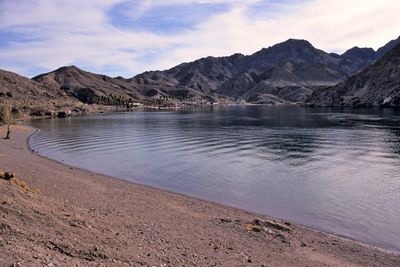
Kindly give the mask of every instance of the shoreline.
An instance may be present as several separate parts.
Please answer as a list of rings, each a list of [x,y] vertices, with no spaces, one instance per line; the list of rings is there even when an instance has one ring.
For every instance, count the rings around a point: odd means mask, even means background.
[[[48,260],[56,266],[73,263],[79,266],[105,265],[118,266],[211,266],[280,266],[319,266],[323,264],[330,266],[373,266],[377,264],[384,266],[393,266],[400,265],[400,253],[366,244],[344,237],[247,211],[120,179],[75,168],[32,152],[29,148],[29,137],[37,132],[32,127],[14,126],[10,140],[0,140],[0,170],[13,172],[30,186],[38,189],[41,193],[28,193],[0,179],[0,246],[7,253],[0,257],[0,264],[19,262],[26,264],[45,264]],[[16,235],[20,240],[14,240]],[[1,134],[4,127],[0,127]]]
[[[120,181],[134,184],[140,186],[146,187],[150,189],[157,190],[168,193],[177,195],[183,197],[191,198],[197,201],[201,201],[206,202],[212,205],[217,205],[228,208],[236,209],[242,212],[251,213],[257,216],[264,217],[268,217],[278,221],[285,222],[299,226],[309,230],[325,234],[350,240],[359,244],[371,247],[371,248],[380,250],[386,253],[394,253],[400,255],[400,250],[393,249],[381,246],[376,245],[358,240],[354,238],[339,233],[335,233],[328,230],[320,229],[310,226],[281,218],[276,217],[266,214],[258,213],[254,211],[243,209],[239,207],[214,201],[185,194],[154,186],[149,185],[142,183],[133,181],[126,179],[97,172],[67,164],[61,161],[47,157],[38,153],[30,147],[29,141],[31,137],[40,132],[40,129],[37,128],[30,125],[23,125],[34,130],[26,139],[26,145],[28,150],[33,153],[39,157],[53,162],[61,165],[92,174],[104,176],[110,179],[115,179]]]

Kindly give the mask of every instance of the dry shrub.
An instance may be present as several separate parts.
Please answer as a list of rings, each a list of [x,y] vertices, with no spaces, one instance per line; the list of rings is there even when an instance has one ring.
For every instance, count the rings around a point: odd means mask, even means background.
[[[10,180],[12,184],[13,184],[29,193],[38,193],[40,192],[36,189],[32,187],[29,187],[26,182],[18,178],[15,177]]]
[[[29,193],[39,193],[39,190],[36,189],[32,187],[29,187],[27,183],[24,181],[16,177],[15,177],[13,173],[5,172],[0,171],[0,179],[7,180],[11,182],[14,185],[20,188]],[[12,174],[12,178],[10,178],[9,174]]]

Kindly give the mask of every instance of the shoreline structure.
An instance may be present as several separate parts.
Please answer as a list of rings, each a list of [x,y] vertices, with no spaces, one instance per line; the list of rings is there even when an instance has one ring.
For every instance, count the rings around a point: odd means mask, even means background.
[[[220,204],[214,203],[100,174],[78,169],[34,153],[28,149],[28,138],[36,132],[33,128],[22,126],[12,126],[11,140],[0,140],[0,172],[13,171],[21,183],[0,179],[0,265],[5,266],[16,263],[31,266],[215,266],[400,266],[400,253],[378,248],[349,239],[280,220]],[[0,126],[0,137],[4,134],[5,128]]]

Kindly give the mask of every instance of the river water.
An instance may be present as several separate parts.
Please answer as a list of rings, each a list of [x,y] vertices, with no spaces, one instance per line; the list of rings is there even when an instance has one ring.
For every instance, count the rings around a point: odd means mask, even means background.
[[[30,139],[30,147],[42,155],[70,165],[140,183],[277,217],[393,250],[400,250],[400,110],[386,109],[327,109],[290,106],[238,106],[234,107],[212,107],[201,110],[185,110],[174,112],[143,112],[119,113],[62,119],[38,120],[31,123],[41,131]]]

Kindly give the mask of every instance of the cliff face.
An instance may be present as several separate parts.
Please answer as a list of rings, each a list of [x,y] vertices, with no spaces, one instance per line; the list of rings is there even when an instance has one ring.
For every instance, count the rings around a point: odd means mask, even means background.
[[[317,90],[313,93],[307,101],[308,104],[320,106],[400,106],[400,43],[374,64],[363,71],[347,79],[336,86]]]

